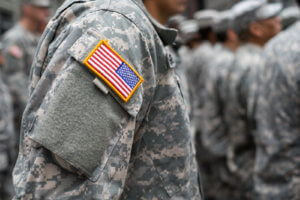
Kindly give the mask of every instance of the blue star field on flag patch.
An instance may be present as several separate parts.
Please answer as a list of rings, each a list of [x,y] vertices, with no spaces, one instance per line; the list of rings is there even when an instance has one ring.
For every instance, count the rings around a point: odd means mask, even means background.
[[[84,60],[83,64],[95,74],[111,88],[114,93],[120,97],[123,101],[127,103],[131,98],[134,94],[138,88],[144,81],[144,80],[132,66],[125,60],[109,45],[109,41],[105,40],[101,40],[94,48]]]
[[[130,88],[134,89],[138,83],[139,83],[140,79],[132,70],[132,69],[129,68],[126,63],[123,62],[117,70],[116,73],[127,83]]]

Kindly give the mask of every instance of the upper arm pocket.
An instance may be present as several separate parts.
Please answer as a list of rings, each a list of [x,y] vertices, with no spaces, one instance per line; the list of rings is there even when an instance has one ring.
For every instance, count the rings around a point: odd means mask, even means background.
[[[92,28],[81,36],[72,46],[67,52],[70,56],[64,64],[65,66],[59,73],[52,87],[45,97],[39,113],[36,119],[33,129],[29,132],[29,137],[43,146],[59,157],[71,164],[71,165],[85,174],[90,180],[95,181],[100,177],[107,164],[111,160],[128,160],[127,156],[130,156],[130,148],[124,149],[129,152],[121,154],[117,150],[123,147],[120,141],[123,137],[122,144],[126,138],[125,144],[131,145],[135,128],[135,123],[136,117],[140,110],[142,103],[142,89],[138,89],[128,103],[121,102],[111,89],[109,95],[104,94],[94,85],[93,80],[97,76],[84,66],[83,62],[100,40],[107,39]]]
[[[95,48],[99,43],[101,41],[105,41],[108,45],[112,46],[113,50],[117,55],[118,48],[110,44],[109,38],[105,37],[96,30],[91,28],[80,37],[69,50],[68,53],[78,62],[85,66],[86,70],[91,72],[94,77],[98,77],[96,73],[85,65],[86,59],[93,53]],[[132,98],[128,102],[124,102],[117,94],[114,89],[112,89],[111,84],[107,83],[108,82],[100,78],[98,79],[101,80],[102,84],[106,86],[109,90],[110,95],[118,102],[120,106],[128,112],[131,116],[136,117],[141,108],[143,101],[142,103],[143,87],[138,87],[133,94]],[[123,82],[122,78],[118,78],[114,77],[114,82],[118,83]],[[114,58],[109,58],[109,53],[105,59],[110,60],[108,59],[114,60]],[[126,55],[121,55],[126,59],[131,59]],[[131,76],[129,72],[127,78]],[[98,59],[97,62],[101,62]],[[112,69],[108,74],[111,73]],[[129,65],[131,64],[126,63]]]
[[[30,137],[34,140],[78,169],[93,181],[97,180],[108,159],[114,147],[118,142],[122,134],[124,134],[121,122],[125,122],[133,120],[131,116],[110,96],[103,95],[93,84],[90,78],[90,74],[78,65],[76,61],[72,61],[72,67],[63,75],[63,79],[57,88],[53,89],[47,97],[47,100],[43,103],[44,115],[38,116],[34,128],[31,132]]]

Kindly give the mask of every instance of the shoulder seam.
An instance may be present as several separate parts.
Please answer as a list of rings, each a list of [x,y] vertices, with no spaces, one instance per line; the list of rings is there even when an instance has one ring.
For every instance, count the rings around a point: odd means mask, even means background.
[[[86,16],[93,13],[100,12],[98,11],[103,11],[107,12],[116,13],[124,17],[128,21],[133,24],[134,24],[134,25],[139,31],[142,35],[144,37],[145,37],[144,33],[143,33],[137,24],[131,19],[124,14],[116,11],[114,10],[101,8],[101,9],[94,10],[86,14]]]

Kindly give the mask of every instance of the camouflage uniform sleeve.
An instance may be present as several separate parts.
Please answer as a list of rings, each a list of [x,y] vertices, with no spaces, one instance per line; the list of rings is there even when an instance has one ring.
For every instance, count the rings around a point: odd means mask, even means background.
[[[100,17],[107,20],[98,20],[97,16],[89,16],[89,19],[97,19],[97,21],[82,20],[83,24],[76,24],[57,38],[58,49],[55,49],[56,40],[50,46],[48,54],[52,56],[46,67],[40,67],[38,63],[44,63],[44,58],[40,58],[44,51],[44,44],[48,43],[46,36],[40,45],[40,52],[37,59],[37,64],[33,71],[33,83],[39,79],[32,92],[29,107],[39,106],[38,98],[42,98],[36,115],[25,130],[21,152],[14,171],[14,180],[16,188],[17,198],[35,197],[33,199],[69,199],[73,198],[84,199],[119,199],[125,184],[135,132],[142,120],[147,110],[150,100],[149,96],[153,90],[154,68],[150,53],[147,44],[151,40],[146,40],[137,27],[131,22],[119,14],[107,12]],[[123,102],[104,82],[100,81],[101,91],[93,82],[96,76],[83,65],[83,61],[101,40],[106,40],[112,48],[126,60],[146,81],[138,89],[127,103]],[[30,115],[24,113],[24,121],[30,121]],[[40,78],[36,78],[41,70],[43,74]]]
[[[230,143],[227,154],[228,159],[227,162],[229,169],[241,180],[245,183],[242,187],[248,190],[252,187],[252,177],[254,169],[255,152],[254,133],[256,127],[255,113],[258,94],[258,90],[257,75],[263,64],[263,60],[261,55],[262,51],[254,51],[247,49],[243,49],[243,52],[237,55],[234,65],[230,73],[229,88],[230,95],[228,101],[228,108],[226,116],[228,124],[230,139]]]
[[[288,199],[295,200],[300,198],[300,177],[299,173],[300,165],[300,156],[299,152],[300,142],[300,136],[299,132],[300,128],[300,84],[300,72],[299,68],[300,58],[300,42],[299,37],[300,23],[298,22],[293,26],[274,38],[266,47],[265,52],[266,62],[262,72],[259,77],[261,84],[259,95],[257,118],[257,125],[256,141],[257,151],[255,167],[256,169],[254,178],[255,188],[257,199],[278,200]]]

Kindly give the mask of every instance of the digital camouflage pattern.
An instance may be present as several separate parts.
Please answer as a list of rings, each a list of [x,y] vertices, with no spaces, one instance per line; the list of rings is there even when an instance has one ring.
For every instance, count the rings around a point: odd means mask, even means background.
[[[206,162],[205,173],[203,173],[203,183],[206,199],[218,199],[231,200],[235,199],[237,200],[241,198],[239,194],[234,188],[235,178],[233,178],[227,165],[227,154],[230,144],[230,139],[228,129],[228,125],[225,118],[225,108],[229,102],[227,102],[228,80],[230,68],[232,68],[235,57],[235,53],[223,45],[219,44],[217,57],[210,61],[205,71],[205,87],[203,93],[203,107],[200,114],[201,114],[197,120],[200,124],[200,132],[198,139],[203,147],[203,151],[210,157],[210,162]]]
[[[192,136],[193,140],[195,136],[195,127],[196,127],[192,120],[193,116],[192,103],[192,98],[191,94],[192,90],[192,86],[190,84],[190,79],[189,72],[193,66],[193,55],[194,49],[191,49],[186,46],[181,46],[181,47],[178,52],[181,61],[179,66],[178,66],[176,71],[178,75],[181,80],[181,87],[185,101],[189,116],[191,121],[191,126],[190,124]]]
[[[12,191],[10,191],[11,183],[11,176],[10,171],[12,163],[12,144],[12,139],[14,138],[13,115],[11,104],[11,100],[8,89],[2,80],[2,75],[0,72],[0,129],[0,199],[9,199],[9,196]]]
[[[219,45],[212,46],[209,42],[205,41],[193,51],[191,55],[186,59],[186,63],[189,63],[188,72],[187,70],[190,91],[191,103],[191,117],[193,132],[193,138],[195,142],[196,146],[196,155],[199,167],[202,175],[205,197],[209,198],[211,190],[209,188],[216,186],[216,182],[218,182],[214,175],[217,169],[214,167],[217,166],[213,164],[216,160],[214,159],[212,154],[203,146],[201,134],[201,129],[202,123],[201,123],[203,111],[204,95],[205,83],[206,85],[205,79],[209,63],[213,60],[216,55],[219,55],[219,50],[222,51]],[[214,178],[214,183],[210,182]]]
[[[201,123],[200,127],[202,140],[204,146],[212,153],[217,156],[225,156],[228,149],[229,143],[228,129],[227,124],[225,118],[224,112],[226,105],[227,94],[228,86],[228,82],[229,70],[232,66],[235,58],[235,53],[226,47],[222,45],[217,57],[210,62],[205,70],[205,78],[204,76],[205,85],[203,99],[203,108],[200,117],[197,121]]]
[[[191,67],[189,67],[187,74],[188,74],[189,80],[190,90],[190,94],[192,110],[192,123],[196,125],[198,123],[193,121],[193,119],[198,117],[200,113],[200,110],[202,106],[202,92],[204,88],[204,72],[203,74],[204,69],[207,65],[213,58],[215,54],[215,51],[214,46],[211,45],[208,41],[204,41],[193,51],[191,61],[192,59]]]
[[[21,124],[22,114],[25,108],[28,97],[29,75],[35,52],[39,39],[39,35],[35,35],[29,32],[18,22],[13,28],[6,32],[3,38],[3,54],[5,58],[5,64],[3,69],[4,79],[9,88],[12,97],[13,103],[15,125],[15,130],[19,133]]]
[[[267,44],[265,51],[266,63],[260,77],[260,92],[257,113],[257,132],[256,136],[257,146],[257,156],[255,164],[255,182],[256,199],[261,200],[285,200],[283,199],[295,200],[300,199],[300,133],[300,92],[299,84],[300,72],[300,40],[299,36],[300,26],[300,21],[286,31],[281,33]]]
[[[254,134],[256,130],[256,123],[255,116],[258,92],[258,86],[257,75],[260,71],[264,62],[262,52],[262,48],[252,43],[246,43],[239,48],[236,54],[234,62],[229,72],[227,96],[227,105],[225,108],[225,118],[229,134],[230,144],[228,148],[227,157],[228,167],[232,175],[232,179],[236,180],[234,183],[237,190],[240,194],[242,199],[251,199],[253,186],[252,180],[254,167],[255,151]]]
[[[48,25],[39,44],[37,57],[33,65],[32,80],[29,102],[24,113],[22,125],[20,153],[13,174],[16,193],[15,199],[201,199],[199,177],[189,127],[189,120],[170,56],[164,45],[172,44],[176,36],[176,32],[157,23],[148,14],[141,0],[95,0],[68,0],[61,6]],[[95,76],[81,63],[101,39],[108,40],[110,46],[116,50],[145,80],[127,104],[122,101],[103,83],[100,91],[93,83]],[[105,93],[103,88],[109,89],[109,94]]]
[[[223,53],[227,51],[221,44],[217,44],[213,47],[208,44],[209,43],[204,43],[203,52],[206,58],[206,60],[200,64],[200,59],[195,59],[194,57],[193,61],[194,67],[198,66],[198,72],[193,73],[199,73],[198,79],[189,74],[194,78],[189,77],[190,82],[193,79],[194,79],[194,83],[191,82],[194,86],[190,85],[191,88],[194,89],[193,94],[193,111],[192,120],[195,130],[195,135],[194,137],[196,145],[197,156],[197,160],[199,164],[202,176],[205,195],[207,199],[217,198],[219,194],[223,198],[225,198],[224,193],[225,192],[229,193],[222,188],[222,184],[217,174],[222,174],[226,175],[227,173],[225,168],[220,168],[220,167],[225,161],[224,157],[221,159],[212,152],[211,149],[207,149],[205,145],[207,141],[203,141],[204,137],[202,131],[204,131],[203,126],[204,115],[206,115],[204,107],[207,96],[206,91],[206,87],[210,80],[209,75],[212,62],[219,60],[223,61]],[[198,47],[193,54],[193,56],[196,56],[196,52],[201,53]],[[191,72],[197,69],[195,68],[188,72]],[[214,147],[210,146],[209,148],[217,148],[219,147]],[[221,192],[216,193],[216,189]],[[231,194],[225,195],[232,197]],[[210,52],[208,47],[212,48]],[[222,67],[226,64],[222,63]],[[197,64],[194,62],[198,60]],[[203,55],[197,55],[200,57]],[[209,122],[210,124],[215,122]]]
[[[183,95],[186,108],[189,114],[190,114],[191,110],[189,92],[189,86],[187,76],[187,70],[189,66],[190,65],[186,65],[186,59],[190,58],[186,51],[181,51],[182,48],[186,49],[184,48],[186,47],[178,47],[173,44],[172,45],[167,47],[167,51],[168,50],[170,55],[169,57],[170,63],[172,63],[176,64],[175,71],[176,75],[177,75],[180,86],[181,91]]]

